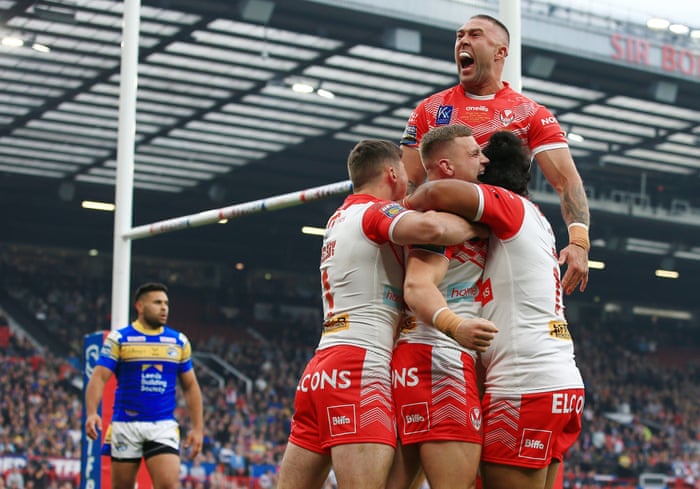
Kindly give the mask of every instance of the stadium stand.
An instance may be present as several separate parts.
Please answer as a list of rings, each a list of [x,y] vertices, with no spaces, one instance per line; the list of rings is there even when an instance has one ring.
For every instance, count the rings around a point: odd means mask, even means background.
[[[288,437],[297,378],[317,342],[318,322],[314,317],[315,298],[277,283],[265,285],[276,293],[276,308],[265,290],[256,289],[256,280],[249,280],[246,296],[229,299],[227,284],[190,279],[186,287],[174,286],[173,319],[193,340],[194,350],[217,358],[217,362],[196,361],[205,401],[206,439],[195,471],[186,456],[182,469],[183,487],[208,489],[274,486],[274,476]],[[566,459],[565,486],[578,489],[636,487],[642,474],[662,473],[673,488],[700,488],[700,332],[677,320],[599,315],[584,312],[572,329],[587,390],[584,432]],[[51,267],[6,253],[0,265],[0,360],[5,367],[0,374],[0,470],[7,488],[19,472],[26,488],[75,488],[79,471],[81,420],[80,340],[86,332],[109,328],[108,286],[96,278],[89,279],[69,260],[63,263],[49,252],[44,252]],[[167,276],[173,276],[189,264],[173,263]],[[189,429],[182,405],[177,411],[185,433]],[[277,291],[291,290],[287,297]]]

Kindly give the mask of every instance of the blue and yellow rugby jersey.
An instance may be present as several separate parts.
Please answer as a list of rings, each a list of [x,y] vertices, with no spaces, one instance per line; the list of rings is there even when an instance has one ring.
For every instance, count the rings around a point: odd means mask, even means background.
[[[174,412],[176,405],[176,387],[179,374],[187,372],[193,368],[191,356],[192,352],[188,338],[183,334],[165,325],[157,330],[147,330],[137,321],[124,328],[110,332],[103,345],[97,364],[114,371],[117,381],[112,421],[155,421],[175,419]]]

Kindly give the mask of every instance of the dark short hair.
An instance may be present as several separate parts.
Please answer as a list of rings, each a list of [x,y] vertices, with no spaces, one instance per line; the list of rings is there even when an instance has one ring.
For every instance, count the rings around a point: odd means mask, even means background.
[[[134,294],[134,302],[139,301],[140,297],[147,293],[155,291],[161,291],[167,294],[168,290],[167,286],[165,284],[157,282],[149,282],[141,285],[137,288]]]
[[[492,16],[485,14],[478,14],[471,17],[472,19],[477,18],[486,20],[497,26],[497,27],[503,31],[506,37],[507,44],[511,43],[510,42],[510,34],[508,29],[505,24],[496,18]]]
[[[484,172],[479,178],[480,182],[502,187],[524,196],[528,195],[528,186],[530,179],[530,173],[531,157],[529,149],[518,136],[510,131],[504,130],[492,134],[486,147],[483,151],[489,160]]]
[[[349,176],[354,188],[360,188],[378,177],[382,172],[384,165],[388,162],[392,163],[401,159],[401,150],[398,145],[388,140],[370,139],[365,139],[357,143],[351,151],[348,157],[347,164]]]

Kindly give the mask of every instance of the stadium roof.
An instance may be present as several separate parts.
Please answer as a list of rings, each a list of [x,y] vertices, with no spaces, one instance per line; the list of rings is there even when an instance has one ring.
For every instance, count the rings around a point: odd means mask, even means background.
[[[451,49],[455,27],[470,15],[494,8],[495,2],[461,2],[460,17],[453,22],[428,22],[319,0],[143,0],[141,11],[135,169],[134,225],[346,180],[345,158],[352,145],[361,138],[376,137],[398,141],[410,111],[424,96],[457,82]],[[700,259],[700,220],[695,213],[700,152],[699,47],[676,38],[658,41],[675,47],[677,69],[653,72],[638,61],[644,47],[641,27],[603,18],[594,21],[571,11],[559,11],[545,2],[524,3],[523,16],[543,17],[553,31],[598,32],[610,39],[611,58],[607,63],[570,49],[528,41],[537,35],[523,27],[523,92],[551,108],[569,135],[572,151],[590,194],[594,216],[592,257],[630,264],[621,270],[626,280],[592,293],[610,294],[631,281],[642,284],[638,264],[673,258],[687,268]],[[1,26],[4,39],[0,49],[0,198],[3,241],[111,250],[113,215],[81,209],[82,199],[113,202],[116,166],[123,2],[108,0],[0,0]],[[302,225],[323,226],[340,196],[293,208],[133,243],[136,253],[253,261],[267,266],[315,265],[319,239],[298,234]],[[539,175],[535,175],[535,195],[563,233],[556,199]],[[295,84],[305,84],[308,94],[295,91]]]

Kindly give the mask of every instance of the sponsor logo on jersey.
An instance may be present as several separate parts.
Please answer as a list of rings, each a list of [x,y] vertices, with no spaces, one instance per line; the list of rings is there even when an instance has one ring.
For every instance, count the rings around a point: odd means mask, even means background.
[[[499,113],[499,117],[500,121],[503,126],[503,127],[507,127],[509,125],[514,121],[515,115],[513,111],[509,109],[505,109],[504,111]]]
[[[584,396],[574,393],[562,392],[552,393],[552,414],[569,414],[574,413],[581,414],[584,406]]]
[[[387,217],[392,218],[396,217],[404,208],[400,204],[392,202],[383,206],[380,211],[386,215]]]
[[[419,384],[418,371],[417,367],[413,367],[405,368],[405,367],[398,370],[392,368],[392,387],[396,389],[399,385],[403,387],[414,387]]]
[[[405,316],[401,322],[400,331],[403,333],[408,333],[416,329],[417,324],[415,316]]]
[[[146,337],[144,336],[127,336],[126,339],[126,341],[131,342],[142,342],[146,341]]]
[[[113,354],[117,349],[115,345],[111,343],[105,342],[101,348],[100,353],[101,356],[105,356],[109,357],[116,358],[116,354]]]
[[[163,370],[163,365],[159,364],[144,364],[141,366],[141,370],[144,371],[152,368],[157,370],[160,372],[164,371]]]
[[[422,402],[420,403],[408,404],[401,406],[401,415],[404,422],[403,425],[403,431],[404,435],[425,432],[430,430],[430,417],[427,403]]]
[[[307,392],[312,391],[316,391],[330,389],[347,389],[351,387],[351,372],[348,370],[342,370],[334,369],[329,372],[322,369],[320,371],[305,373],[300,380],[297,387],[297,391]]]
[[[408,124],[405,128],[401,139],[401,143],[404,144],[416,143],[417,139],[416,137],[417,129],[415,125]]]
[[[549,336],[558,339],[567,340],[571,341],[572,339],[568,326],[566,321],[561,321],[553,320],[549,322]]]
[[[139,361],[156,360],[169,362],[180,358],[180,349],[176,347],[166,344],[133,344],[125,343],[121,345],[120,354],[120,358],[125,361]],[[176,356],[171,354],[172,350],[176,350]]]
[[[483,308],[484,306],[493,300],[493,292],[491,283],[489,278],[485,281],[482,282],[481,279],[477,284],[479,291],[478,295],[476,296],[474,300],[481,303]]]
[[[524,428],[521,440],[518,457],[539,460],[544,460],[546,459],[552,434],[552,432],[548,430],[543,430]]]
[[[436,115],[436,125],[448,125],[451,121],[453,110],[453,106],[441,105],[438,109]]]
[[[395,308],[403,309],[403,296],[401,290],[393,287],[388,286],[384,286],[384,291],[382,301],[384,304]]]
[[[163,336],[159,338],[159,341],[163,343],[170,343],[175,344],[177,341],[177,339],[172,337],[167,337]]]
[[[140,387],[141,392],[164,394],[166,391],[168,386],[168,382],[161,373],[163,372],[163,365],[143,365],[142,367]],[[151,371],[154,369],[156,370],[155,372]]]
[[[473,302],[479,294],[479,289],[478,284],[467,282],[458,282],[460,283],[449,284],[446,290],[446,299],[448,303],[452,303],[462,301],[466,301]]]
[[[552,124],[557,124],[557,121],[555,117],[553,116],[548,116],[550,117],[542,118],[541,121],[540,120],[542,126],[546,126]]]
[[[327,409],[328,420],[330,429],[330,435],[333,437],[341,436],[356,433],[357,429],[355,406],[351,404],[347,405],[329,406]]]
[[[324,335],[346,330],[350,328],[349,320],[349,316],[347,312],[342,314],[338,314],[333,316],[329,319],[324,322],[323,326],[322,335]]]
[[[321,262],[323,263],[328,259],[334,256],[334,252],[336,245],[336,240],[332,240],[323,244],[321,251]]]

